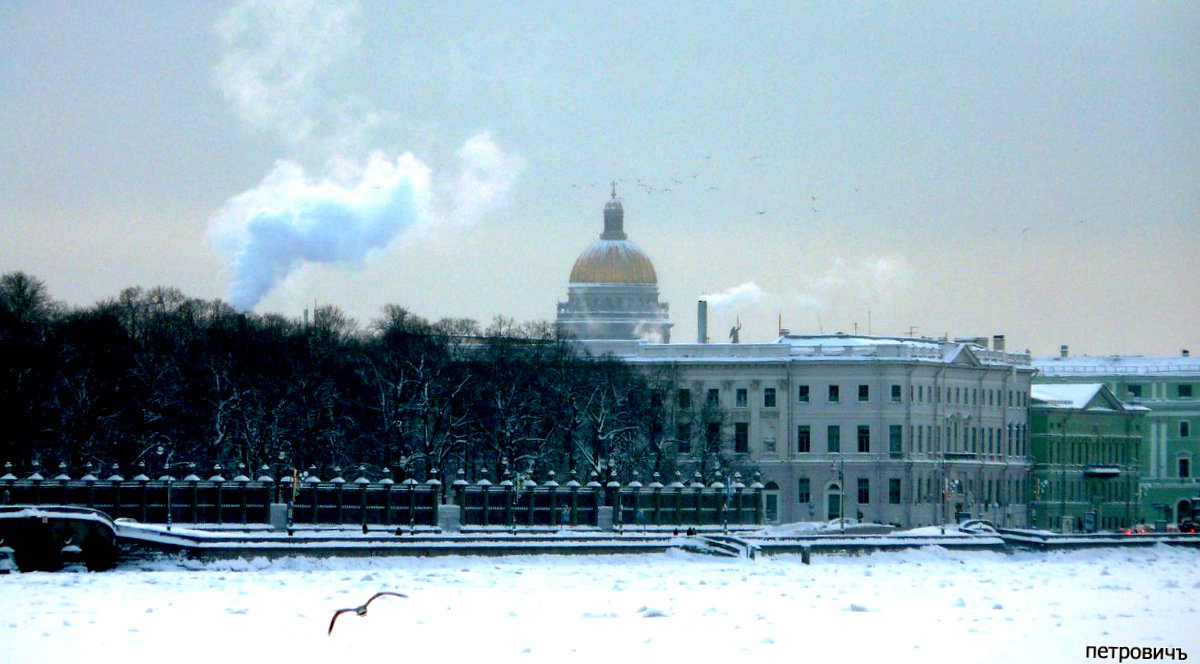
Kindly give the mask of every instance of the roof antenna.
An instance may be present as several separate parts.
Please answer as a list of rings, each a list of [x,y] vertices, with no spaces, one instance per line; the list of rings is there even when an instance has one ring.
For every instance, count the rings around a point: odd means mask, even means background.
[[[615,189],[616,185],[616,181],[614,179],[611,183],[612,189],[612,197],[613,199],[617,198],[616,190]]]

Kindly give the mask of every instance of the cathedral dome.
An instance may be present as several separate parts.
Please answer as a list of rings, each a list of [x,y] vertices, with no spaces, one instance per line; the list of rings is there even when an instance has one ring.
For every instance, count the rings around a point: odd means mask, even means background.
[[[632,242],[628,240],[623,230],[623,208],[621,200],[616,195],[614,181],[612,197],[604,207],[604,230],[599,239],[586,248],[577,259],[570,274],[570,283],[613,284],[657,284],[657,279],[654,268],[648,256]]]
[[[582,252],[575,262],[569,277],[569,283],[656,284],[657,280],[656,272],[648,256],[630,240],[609,240],[601,239],[594,242]]]
[[[566,337],[581,340],[646,340],[658,343],[669,343],[671,326],[668,303],[660,302],[655,269],[648,256],[628,238],[623,229],[623,206],[616,194],[614,181],[612,197],[604,207],[604,231],[577,257],[570,275],[567,301],[558,303],[556,329]]]

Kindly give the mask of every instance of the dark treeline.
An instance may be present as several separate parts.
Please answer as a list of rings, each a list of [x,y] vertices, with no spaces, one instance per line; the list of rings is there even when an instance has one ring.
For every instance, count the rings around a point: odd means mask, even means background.
[[[381,316],[363,329],[334,306],[318,307],[307,321],[238,312],[222,301],[199,301],[171,288],[127,289],[114,299],[76,310],[53,303],[42,281],[17,271],[0,277],[0,463],[11,460],[19,471],[40,468],[55,472],[63,461],[74,478],[90,463],[98,474],[118,467],[128,477],[144,462],[149,474],[161,473],[187,462],[233,469],[243,463],[251,476],[264,465],[271,469],[316,467],[324,480],[335,465],[357,474],[358,464],[368,464],[375,479],[388,467],[397,481],[405,478],[453,480],[461,468],[469,479],[501,479],[508,473],[532,471],[540,481],[553,469],[563,482],[572,471],[583,482],[595,471],[624,481],[661,475],[722,472],[730,467],[709,427],[674,426],[678,418],[720,421],[720,413],[678,413],[670,372],[645,373],[615,359],[586,357],[547,322],[519,325],[500,317],[485,329],[471,319],[426,320],[394,305],[385,306]],[[673,440],[678,430],[710,432],[704,441]]]

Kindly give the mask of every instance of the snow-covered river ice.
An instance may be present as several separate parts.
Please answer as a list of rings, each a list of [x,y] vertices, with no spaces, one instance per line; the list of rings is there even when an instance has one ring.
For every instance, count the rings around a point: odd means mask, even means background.
[[[174,559],[129,563],[105,573],[31,573],[0,576],[0,661],[6,664],[90,662],[333,662],[352,655],[367,661],[714,661],[732,658],[778,661],[901,662],[1083,662],[1087,646],[1178,648],[1200,659],[1200,549],[1163,546],[1050,553],[959,552],[938,547],[856,556],[817,555],[809,566],[793,555],[728,560],[681,552],[616,556],[550,556],[252,560],[202,563]],[[344,614],[327,634],[334,611],[359,605],[381,590],[405,593],[408,598],[382,597],[371,603],[367,615]]]

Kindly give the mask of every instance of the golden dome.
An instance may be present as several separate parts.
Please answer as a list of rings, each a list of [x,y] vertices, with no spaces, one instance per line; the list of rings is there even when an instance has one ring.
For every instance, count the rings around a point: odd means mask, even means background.
[[[574,283],[657,284],[656,272],[648,256],[633,243],[627,240],[611,240],[601,239],[594,242],[582,252],[575,262],[568,282]]]

